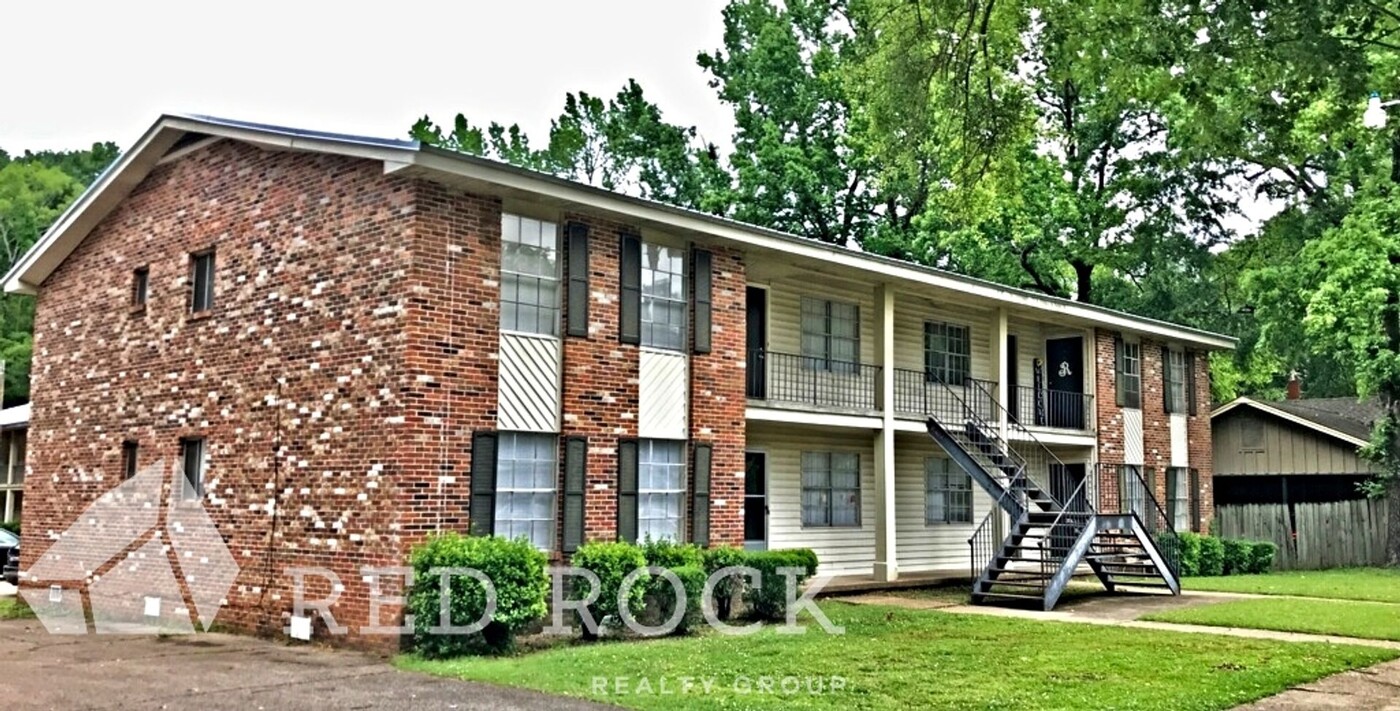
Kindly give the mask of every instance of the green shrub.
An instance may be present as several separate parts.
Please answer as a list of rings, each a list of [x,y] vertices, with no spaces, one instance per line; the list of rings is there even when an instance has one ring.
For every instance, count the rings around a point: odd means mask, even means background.
[[[668,569],[680,582],[685,595],[685,610],[672,634],[679,635],[688,634],[698,627],[703,620],[702,605],[702,596],[704,584],[707,576],[703,568],[693,565],[686,565]],[[678,599],[674,585],[664,575],[657,575],[652,578],[651,588],[648,592],[648,609],[655,609],[655,621],[651,624],[660,624],[668,620],[675,612]]]
[[[1218,576],[1224,574],[1225,547],[1221,539],[1211,536],[1201,537],[1198,574],[1202,576]]]
[[[743,595],[752,616],[763,620],[778,621],[786,619],[787,609],[787,577],[777,572],[784,568],[796,568],[801,571],[797,577],[798,586],[815,573],[818,563],[816,554],[808,549],[792,549],[750,553],[746,564],[757,569],[761,576],[757,585],[748,588]]]
[[[1223,571],[1225,575],[1235,575],[1247,573],[1252,563],[1252,545],[1249,541],[1237,540],[1223,540],[1224,550]]]
[[[1250,553],[1250,563],[1248,569],[1248,573],[1259,574],[1268,573],[1272,567],[1277,553],[1277,547],[1273,542],[1265,541],[1257,541],[1252,543]]]
[[[1181,575],[1186,576],[1196,576],[1200,574],[1200,561],[1203,536],[1190,531],[1179,533],[1180,543],[1180,557]]]
[[[12,521],[6,521],[0,522],[0,529],[6,530],[16,535],[20,535],[20,520],[14,520]]]
[[[703,567],[703,560],[702,549],[695,544],[677,543],[666,539],[654,540],[649,537],[641,546],[647,565],[665,568],[676,568],[685,566],[696,567]]]
[[[704,569],[707,577],[724,568],[748,565],[748,554],[743,549],[733,546],[723,545],[703,551]],[[733,597],[743,591],[745,584],[744,577],[733,573],[717,580],[713,592],[716,616],[721,620],[729,620],[731,616]]]
[[[620,621],[619,594],[623,579],[638,568],[645,568],[648,564],[642,549],[635,545],[621,542],[593,542],[581,546],[574,554],[571,561],[573,566],[591,571],[599,577],[599,595],[586,609],[600,629],[607,624],[616,624]],[[650,576],[644,573],[631,588],[626,604],[630,614],[639,615],[645,608],[644,599],[650,585]],[[593,639],[597,637],[597,631],[590,628],[580,620],[584,639]],[[574,599],[586,598],[587,590],[575,595]]]
[[[547,613],[548,578],[545,572],[548,557],[527,541],[488,537],[469,537],[449,533],[431,538],[413,551],[411,562],[414,572],[414,583],[408,594],[407,607],[414,617],[414,648],[424,656],[438,658],[467,654],[508,652],[513,648],[515,635]],[[483,630],[471,635],[433,634],[430,629],[439,626],[441,577],[432,571],[441,568],[471,568],[479,571],[492,581],[497,597],[495,614]],[[486,589],[480,581],[467,576],[453,576],[450,580],[449,604],[450,622],[453,626],[473,625],[486,611]]]

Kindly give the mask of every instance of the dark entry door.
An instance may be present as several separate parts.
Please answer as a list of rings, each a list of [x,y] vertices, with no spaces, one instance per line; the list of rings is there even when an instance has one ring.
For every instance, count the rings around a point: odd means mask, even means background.
[[[764,351],[766,347],[767,323],[767,289],[748,287],[746,291],[747,310],[746,317],[746,327],[747,359],[746,365],[747,383],[747,397],[759,399],[766,399],[766,361]]]
[[[1069,512],[1084,513],[1088,511],[1088,493],[1086,488],[1080,488],[1086,477],[1086,465],[1082,463],[1065,464],[1051,463],[1050,468],[1050,494]],[[1050,534],[1053,546],[1058,553],[1062,554],[1073,546],[1077,533],[1077,527],[1086,522],[1084,516],[1065,516]]]
[[[1046,340],[1047,378],[1048,390],[1046,404],[1049,427],[1083,429],[1085,424],[1085,408],[1083,404],[1084,382],[1083,337],[1071,337],[1050,339]]]
[[[745,457],[744,535],[744,545],[746,550],[767,550],[767,517],[766,454],[761,452],[746,452]]]

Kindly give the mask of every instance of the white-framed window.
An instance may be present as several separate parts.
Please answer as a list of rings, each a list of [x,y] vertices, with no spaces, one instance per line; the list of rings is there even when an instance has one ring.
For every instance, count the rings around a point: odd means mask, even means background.
[[[192,291],[190,304],[192,313],[200,313],[212,309],[214,304],[215,254],[213,249],[190,254],[190,262]]]
[[[552,336],[558,336],[560,306],[558,248],[558,224],[509,214],[502,214],[501,298],[501,330]]]
[[[687,304],[685,274],[685,250],[652,243],[643,243],[641,282],[641,346],[683,351],[685,347]]]
[[[25,450],[27,434],[26,429],[14,429],[0,433],[0,443],[4,448],[4,457],[3,468],[0,468],[0,522],[20,521],[22,517],[23,501],[23,487],[25,476]]]
[[[1116,365],[1116,386],[1119,397],[1119,406],[1128,408],[1141,409],[1141,347],[1139,342],[1122,341],[1118,361]]]
[[[498,439],[496,497],[494,519],[494,535],[512,539],[524,537],[540,550],[551,550],[555,540],[555,493],[557,465],[557,441],[555,435],[546,433],[500,432]]]
[[[181,499],[186,500],[200,500],[204,494],[206,466],[206,441],[202,438],[184,438],[180,440],[183,473]]]
[[[1183,351],[1168,349],[1166,353],[1167,409],[1169,413],[1186,413],[1188,409],[1186,381],[1186,359]]]
[[[804,368],[847,373],[859,372],[860,340],[859,306],[855,304],[803,296],[801,300],[800,314],[801,345]]]
[[[940,382],[952,385],[963,385],[970,376],[970,329],[966,326],[941,322],[927,321],[924,325],[925,376],[929,382]]]
[[[861,526],[860,513],[860,475],[859,454],[851,452],[802,452],[801,459],[802,526],[807,527],[857,527]]]
[[[1172,467],[1167,469],[1167,490],[1168,500],[1167,513],[1172,521],[1173,528],[1178,531],[1186,531],[1191,529],[1191,513],[1190,498],[1191,498],[1189,473],[1186,468]]]
[[[942,524],[971,523],[973,519],[972,496],[972,483],[969,475],[954,464],[950,459],[935,457],[931,457],[925,460],[925,494],[926,524]]]
[[[682,536],[682,504],[685,492],[685,442],[677,440],[643,439],[639,441],[638,474],[638,540],[680,540]]]

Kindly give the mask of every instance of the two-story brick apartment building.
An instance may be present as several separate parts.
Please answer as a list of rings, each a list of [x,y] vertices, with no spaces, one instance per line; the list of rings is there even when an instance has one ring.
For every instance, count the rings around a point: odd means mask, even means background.
[[[757,547],[811,547],[825,573],[888,580],[923,571],[968,570],[970,549],[993,578],[1009,559],[977,553],[1025,540],[1017,518],[1051,527],[1042,540],[1080,540],[1088,512],[1137,512],[1151,530],[1205,529],[1212,512],[1207,352],[1233,346],[1222,336],[846,250],[406,141],[367,139],[204,118],[163,116],[5,277],[6,292],[36,295],[32,416],[25,482],[24,568],[32,567],[92,500],[151,463],[183,467],[184,483],[166,494],[202,501],[242,569],[219,621],[249,628],[280,629],[289,611],[287,567],[324,566],[345,585],[333,610],[342,625],[365,624],[374,582],[363,567],[403,565],[413,544],[441,529],[524,537],[562,557],[584,541],[662,537]],[[1099,553],[1133,525],[1118,519],[1081,537]]]

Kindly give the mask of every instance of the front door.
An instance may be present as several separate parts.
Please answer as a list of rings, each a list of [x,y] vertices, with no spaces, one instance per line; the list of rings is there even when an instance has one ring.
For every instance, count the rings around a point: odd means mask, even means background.
[[[768,510],[766,492],[766,454],[761,452],[746,452],[745,457],[744,535],[744,546],[746,550],[767,550],[767,520]]]
[[[746,291],[747,306],[746,311],[746,333],[747,355],[746,367],[747,383],[747,397],[757,399],[766,399],[766,360],[764,356],[767,332],[767,289],[748,287]]]
[[[1050,338],[1046,341],[1047,379],[1048,391],[1046,395],[1047,424],[1051,427],[1074,429],[1085,429],[1085,409],[1083,399],[1085,383],[1084,378],[1083,337]]]
[[[1082,463],[1061,464],[1053,462],[1050,466],[1050,493],[1067,511],[1083,513],[1089,510],[1087,489],[1080,486],[1085,483],[1087,467]],[[1067,518],[1051,532],[1052,546],[1061,556],[1073,546],[1077,532],[1073,529],[1084,522],[1083,517]]]

